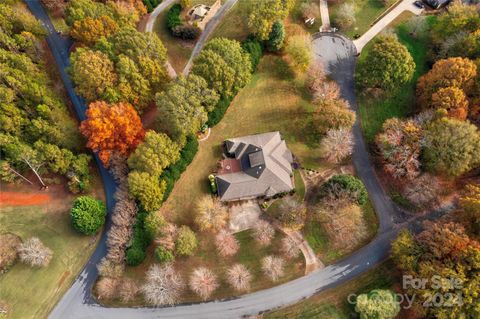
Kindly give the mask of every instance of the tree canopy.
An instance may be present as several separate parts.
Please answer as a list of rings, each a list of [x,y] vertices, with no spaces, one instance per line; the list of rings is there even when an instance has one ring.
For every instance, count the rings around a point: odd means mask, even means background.
[[[480,165],[480,134],[476,126],[468,122],[464,122],[454,119],[442,118],[430,124],[427,128],[425,133],[424,150],[424,159],[427,167],[431,170],[453,176],[458,176]]]
[[[213,110],[219,99],[218,94],[213,90],[208,88],[207,82],[201,77],[191,74],[188,78],[180,77],[164,91],[156,95],[156,103],[160,113],[158,119],[159,124],[162,130],[167,131],[172,138],[182,144],[188,135],[197,133],[208,120],[208,112]]]
[[[178,160],[180,156],[180,147],[165,134],[152,131],[148,131],[143,142],[139,144],[135,151],[130,156],[128,160],[128,165],[130,169],[148,173],[154,176],[158,176],[162,173],[163,169],[167,167]]]
[[[251,32],[260,40],[267,40],[272,29],[273,24],[278,20],[285,19],[296,2],[293,0],[265,0],[263,1],[254,1],[250,7],[250,12],[248,18],[248,26]]]
[[[82,122],[80,128],[82,133],[87,139],[87,147],[98,153],[100,158],[105,166],[108,166],[110,157],[114,152],[124,156],[127,156],[134,151],[138,144],[143,141],[145,135],[140,118],[133,107],[127,103],[109,104],[105,102],[95,102],[90,104],[86,113],[87,119]]]
[[[405,46],[399,42],[397,38],[393,36],[380,36],[374,43],[371,49],[368,53],[365,59],[361,60],[358,66],[357,79],[360,86],[364,88],[380,88],[384,90],[398,89],[403,84],[412,79],[415,68],[414,60]]]
[[[203,77],[207,82],[210,88],[214,90],[221,95],[231,96],[241,88],[247,84],[251,77],[252,67],[249,55],[243,50],[238,41],[222,38],[217,38],[208,42],[195,60],[192,69],[193,74]]]

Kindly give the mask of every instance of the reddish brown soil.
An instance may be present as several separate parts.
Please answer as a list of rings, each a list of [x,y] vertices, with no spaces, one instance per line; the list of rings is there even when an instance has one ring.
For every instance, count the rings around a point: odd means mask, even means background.
[[[0,192],[0,207],[7,206],[19,206],[38,205],[42,204],[50,200],[50,194],[43,194],[33,193],[29,194],[25,193],[7,192]]]

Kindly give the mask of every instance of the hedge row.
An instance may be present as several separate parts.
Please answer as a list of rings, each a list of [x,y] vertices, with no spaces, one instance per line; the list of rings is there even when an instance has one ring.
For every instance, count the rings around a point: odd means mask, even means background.
[[[162,1],[163,0],[143,0],[143,2],[147,9],[147,12],[150,13],[152,12],[154,8],[158,6]]]
[[[142,263],[146,256],[146,250],[149,245],[153,239],[148,233],[145,228],[145,219],[150,213],[140,208],[135,218],[135,222],[133,227],[133,231],[132,242],[130,246],[126,251],[126,261],[127,265],[132,266],[137,266]]]
[[[173,5],[168,11],[166,17],[166,26],[169,31],[173,34],[173,30],[177,27],[183,24],[182,23],[180,16],[182,8],[180,4],[176,3],[178,4]]]
[[[165,169],[161,175],[159,179],[166,181],[166,188],[164,194],[163,201],[166,201],[170,194],[173,189],[175,183],[180,177],[187,167],[192,161],[194,157],[198,150],[198,142],[195,135],[189,135],[187,138],[186,143],[180,153],[180,159],[172,165]]]

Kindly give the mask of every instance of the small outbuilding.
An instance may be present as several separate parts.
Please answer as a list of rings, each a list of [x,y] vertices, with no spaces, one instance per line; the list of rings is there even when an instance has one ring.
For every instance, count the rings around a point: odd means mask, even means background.
[[[187,15],[189,19],[190,24],[193,24],[197,26],[202,30],[204,29],[206,25],[217,12],[221,6],[221,0],[217,0],[213,5],[209,6],[204,4],[200,4],[196,5],[189,10]]]

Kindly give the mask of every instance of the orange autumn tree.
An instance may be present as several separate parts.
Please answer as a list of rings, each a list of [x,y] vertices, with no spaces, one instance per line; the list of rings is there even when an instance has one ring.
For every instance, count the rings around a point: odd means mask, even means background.
[[[86,113],[87,119],[82,122],[80,128],[83,135],[88,138],[87,147],[98,153],[101,160],[107,168],[110,158],[113,153],[117,153],[124,156],[128,156],[144,138],[145,132],[142,126],[141,120],[136,111],[131,104],[127,103],[109,104],[102,101],[98,101],[90,104]]]

